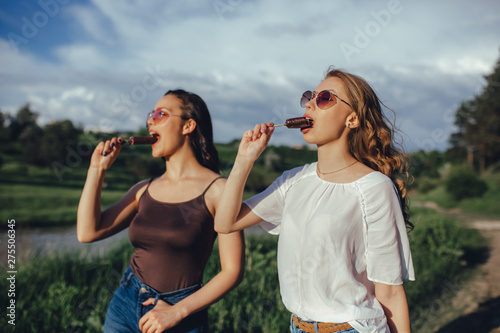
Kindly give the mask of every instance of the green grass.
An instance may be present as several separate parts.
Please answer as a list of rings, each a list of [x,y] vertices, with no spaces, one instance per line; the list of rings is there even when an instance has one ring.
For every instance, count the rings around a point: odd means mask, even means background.
[[[481,178],[486,181],[488,188],[487,192],[482,197],[464,199],[460,201],[453,199],[451,195],[447,193],[445,187],[442,182],[433,189],[425,193],[415,193],[411,195],[411,200],[420,202],[427,201],[435,202],[440,206],[444,208],[461,208],[463,212],[479,214],[492,218],[500,218],[500,205],[498,204],[500,201],[500,174],[486,174]]]
[[[112,250],[105,256],[96,256],[89,260],[86,256],[75,251],[53,255],[46,257],[33,259],[18,270],[15,283],[16,293],[16,324],[15,329],[6,323],[5,315],[0,322],[0,331],[5,332],[102,332],[103,317],[115,289],[120,279],[120,272],[128,261],[132,249],[129,244],[125,243]],[[9,290],[3,269],[0,284],[3,291]],[[7,292],[1,292],[2,304],[6,304]]]
[[[487,244],[477,229],[465,228],[457,221],[444,216],[431,209],[421,208],[414,208],[412,212],[413,221],[416,226],[414,230],[410,235],[410,241],[416,277],[416,281],[404,284],[409,302],[412,327],[415,332],[428,332],[427,322],[431,321],[435,322],[440,320],[435,315],[441,311],[452,311],[451,302],[458,292],[466,286],[466,282],[477,273],[476,267],[486,261],[488,254]]]
[[[74,224],[76,220],[76,212],[86,176],[87,170],[81,166],[68,169],[65,173],[58,172],[51,168],[42,168],[24,165],[14,161],[10,161],[1,166],[0,179],[0,200],[2,204],[0,210],[0,228],[5,228],[8,219],[15,219],[18,226],[48,226],[68,224]],[[121,168],[116,168],[115,172],[109,172],[106,176],[105,183],[106,187],[103,191],[101,204],[103,208],[112,204],[122,197],[135,181]]]
[[[276,249],[277,243],[277,237],[267,236],[252,236],[246,238],[246,252],[247,260],[245,270],[245,276],[241,284],[220,301],[209,308],[209,320],[212,332],[286,332],[290,314],[281,302],[277,270],[277,253]],[[220,265],[217,252],[213,253],[205,273],[205,280],[217,273]]]
[[[128,242],[124,242],[104,255],[88,257],[76,251],[52,255],[44,258],[35,258],[19,269],[16,278],[16,329],[7,324],[5,315],[0,321],[0,332],[101,332],[107,307],[132,254],[133,249]],[[248,258],[244,281],[225,298],[210,308],[209,313],[212,332],[236,332],[241,328],[244,333],[246,328],[254,328],[253,332],[283,332],[287,326],[289,315],[280,300],[276,262],[276,237],[249,237],[246,243],[246,251]],[[205,282],[220,270],[217,243],[205,271]],[[0,276],[0,288],[4,291],[9,290],[6,278],[6,269],[2,269]],[[1,304],[7,304],[7,292],[2,292],[0,296]]]
[[[472,198],[463,200],[460,204],[460,206],[464,211],[472,213],[478,213],[486,215],[492,217],[500,218],[500,175],[490,175],[484,178],[488,185],[488,190],[482,197],[478,198]]]
[[[414,208],[411,215],[416,228],[409,234],[415,271],[417,278],[415,282],[408,284],[407,292],[409,296],[417,304],[425,302],[428,297],[438,291],[443,281],[457,275],[466,267],[473,267],[478,264],[484,259],[483,255],[486,249],[484,241],[478,230],[464,227],[457,221],[444,216],[431,209],[423,208]]]
[[[411,195],[411,201],[417,201],[421,202],[425,201],[429,201],[437,203],[438,205],[444,208],[450,208],[457,207],[458,202],[451,197],[446,191],[444,186],[441,185],[428,192],[424,194],[418,192]]]
[[[77,188],[54,185],[50,187],[37,185],[6,183],[0,183],[0,202],[2,202],[2,208],[0,211],[1,226],[5,227],[7,219],[15,219],[18,226],[44,226],[53,225],[72,224],[76,223],[76,214],[79,201],[83,186]],[[102,206],[107,207],[122,197],[125,192],[122,190],[104,190],[102,197]]]

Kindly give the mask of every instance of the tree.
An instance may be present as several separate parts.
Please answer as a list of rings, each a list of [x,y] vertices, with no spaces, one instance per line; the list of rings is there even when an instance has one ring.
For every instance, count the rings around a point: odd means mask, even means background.
[[[0,111],[0,142],[2,142],[2,145],[0,145],[0,149],[1,151],[4,145],[7,141],[8,137],[8,130],[6,126],[5,125],[7,119],[7,115]]]
[[[34,124],[24,129],[23,132],[19,136],[19,140],[22,145],[22,160],[26,163],[32,165],[43,165],[43,161],[40,154],[40,140],[43,135],[43,131],[38,125]]]
[[[439,170],[444,164],[445,158],[444,154],[436,150],[429,151],[419,150],[408,155],[410,156],[411,175],[414,177],[437,178],[441,177],[440,176]]]
[[[75,128],[70,120],[57,121],[47,125],[42,128],[37,124],[38,114],[31,110],[29,103],[26,103],[11,120],[9,128],[10,140],[17,140],[21,143],[22,159],[25,163],[32,165],[49,166],[54,162],[65,164],[69,154],[75,154],[78,141],[78,137],[82,130]]]
[[[68,157],[76,153],[78,141],[78,137],[82,132],[81,130],[74,127],[73,123],[69,120],[64,120],[62,121],[54,122],[45,126],[43,130],[43,134],[40,141],[40,156],[44,165],[50,166],[54,162],[65,164]]]
[[[472,100],[462,102],[455,115],[455,124],[458,128],[458,133],[453,133],[450,138],[450,142],[452,146],[451,151],[456,156],[458,155],[467,156],[468,165],[478,165],[482,173],[488,166],[497,162],[500,160],[500,59],[498,59],[492,74],[485,76],[486,81],[486,85],[483,91]]]
[[[37,126],[38,114],[32,111],[29,103],[26,103],[17,113],[15,117],[12,118],[9,126],[10,138],[12,140],[17,140],[25,129],[31,126]]]

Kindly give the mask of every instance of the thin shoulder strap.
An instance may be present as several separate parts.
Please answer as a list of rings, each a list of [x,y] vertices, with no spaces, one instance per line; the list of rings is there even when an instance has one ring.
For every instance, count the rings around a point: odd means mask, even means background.
[[[144,194],[145,193],[147,192],[150,185],[154,179],[154,177],[151,177],[148,183],[146,188],[141,195],[139,199],[140,201],[141,199]]]
[[[224,177],[220,176],[216,178],[207,186],[207,188],[203,191],[202,196],[204,196],[206,192],[207,192],[214,182],[221,178],[222,178]]]

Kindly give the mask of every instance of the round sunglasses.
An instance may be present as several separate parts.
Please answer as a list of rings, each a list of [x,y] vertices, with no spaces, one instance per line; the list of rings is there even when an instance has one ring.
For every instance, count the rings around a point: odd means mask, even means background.
[[[146,122],[147,124],[151,118],[155,124],[158,124],[163,122],[170,117],[176,117],[174,116],[181,117],[182,119],[183,115],[177,115],[169,114],[160,109],[157,109],[147,114],[147,118]]]
[[[308,102],[312,99],[316,98],[316,104],[319,108],[324,109],[329,108],[333,106],[337,103],[337,99],[345,103],[352,108],[350,104],[332,92],[328,90],[324,90],[318,93],[314,92],[308,90],[303,93],[300,102],[301,107],[305,107],[307,102]]]

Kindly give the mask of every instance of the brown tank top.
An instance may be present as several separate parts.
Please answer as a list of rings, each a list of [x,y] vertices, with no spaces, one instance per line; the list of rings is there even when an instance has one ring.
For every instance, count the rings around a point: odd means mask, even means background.
[[[171,203],[161,202],[151,197],[148,190],[153,178],[149,182],[145,191],[139,200],[138,207],[138,212],[132,221],[129,228],[129,237],[135,250],[130,261],[131,268],[136,276],[143,282],[161,293],[182,289],[202,282],[203,273],[217,235],[214,229],[214,220],[206,205],[204,195],[210,187],[219,177],[210,183],[201,195],[191,200],[180,203]]]

